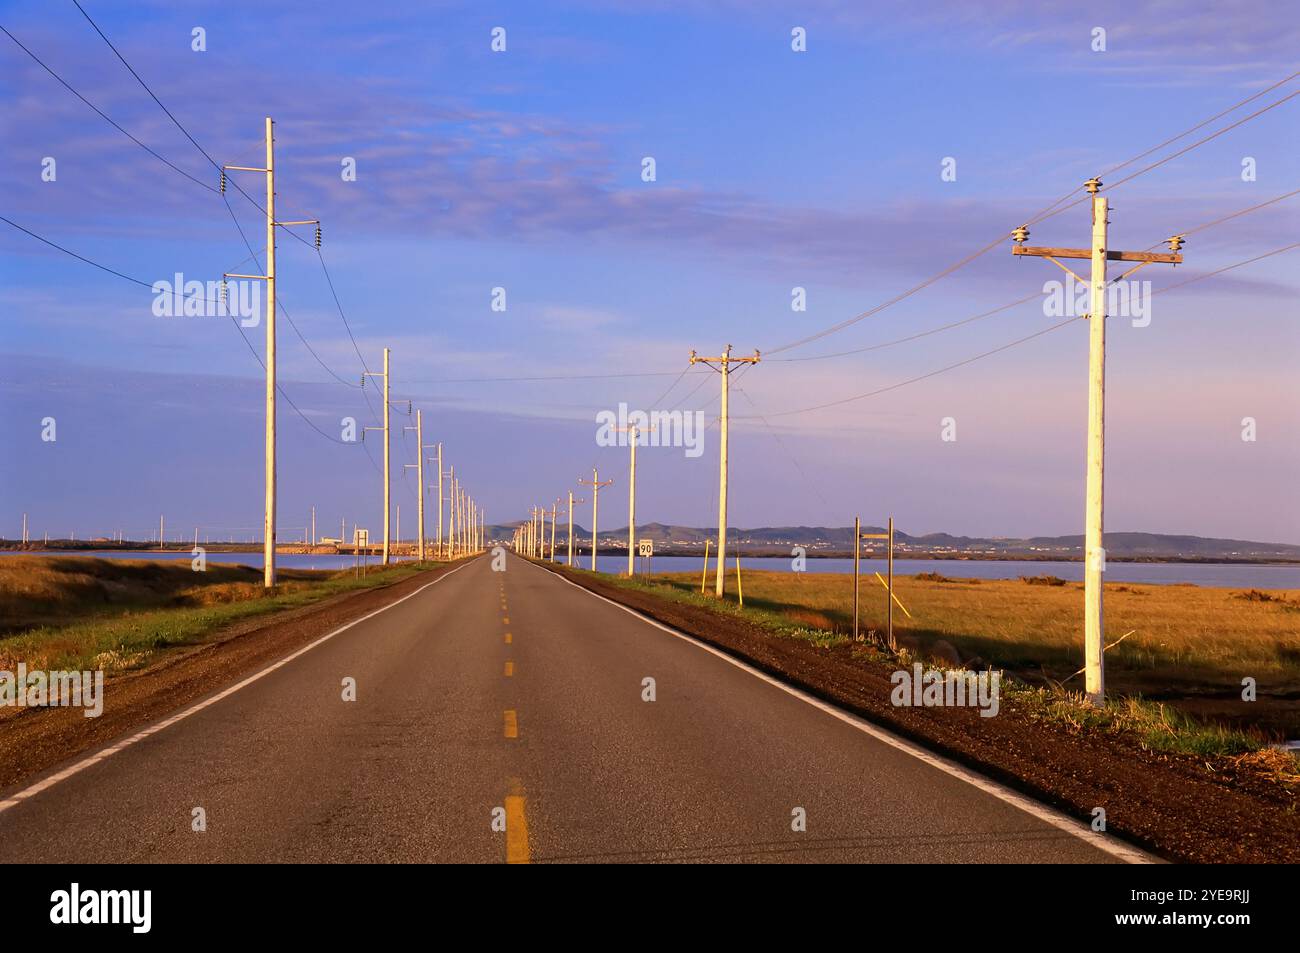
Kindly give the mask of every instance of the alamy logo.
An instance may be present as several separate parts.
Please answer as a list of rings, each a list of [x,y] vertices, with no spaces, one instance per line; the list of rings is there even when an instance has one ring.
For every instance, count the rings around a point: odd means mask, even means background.
[[[937,669],[924,671],[922,663],[914,663],[912,670],[898,670],[891,675],[891,682],[894,686],[891,696],[891,703],[898,707],[979,707],[981,717],[997,716],[1000,706],[1000,688],[1001,672],[986,671],[978,672],[959,670],[942,671]]]
[[[68,890],[56,890],[51,895],[50,921],[54,924],[66,925],[85,924],[130,924],[133,932],[139,934],[148,933],[151,928],[151,890],[82,890],[75,881]]]
[[[1107,288],[1106,314],[1113,317],[1132,318],[1133,327],[1147,327],[1151,320],[1151,281],[1126,280],[1110,282]],[[1077,280],[1069,274],[1064,281],[1050,280],[1045,282],[1042,289],[1044,294],[1043,308],[1045,317],[1083,317],[1088,315],[1091,309],[1089,285]]]
[[[257,281],[240,281],[228,282],[185,280],[183,273],[174,273],[174,281],[163,280],[155,281],[151,287],[154,297],[152,312],[156,317],[238,317],[241,327],[257,327],[261,320],[261,283]]]
[[[103,711],[103,671],[28,671],[25,663],[19,663],[16,672],[0,669],[0,707],[83,707],[85,718],[98,717]]]
[[[595,420],[597,424],[596,443],[602,447],[629,447],[629,433],[634,429],[637,434],[638,446],[667,447],[683,447],[687,458],[698,458],[703,452],[704,411],[629,411],[626,402],[620,402],[617,411],[603,410],[596,414]]]

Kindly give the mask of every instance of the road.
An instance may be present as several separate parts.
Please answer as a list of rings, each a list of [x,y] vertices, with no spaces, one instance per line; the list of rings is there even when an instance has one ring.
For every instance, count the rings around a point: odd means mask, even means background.
[[[87,765],[73,763],[65,777],[32,794],[29,787],[0,794],[0,859],[9,862],[533,861],[1114,862],[1125,858],[1083,827],[960,776],[680,636],[676,635],[512,555],[501,573],[481,557],[379,613],[353,624],[205,707]],[[347,678],[355,679],[356,701],[343,700]],[[643,700],[646,678],[654,679],[655,700]],[[799,808],[806,817],[806,831],[791,829]],[[207,829],[194,831],[197,808]]]

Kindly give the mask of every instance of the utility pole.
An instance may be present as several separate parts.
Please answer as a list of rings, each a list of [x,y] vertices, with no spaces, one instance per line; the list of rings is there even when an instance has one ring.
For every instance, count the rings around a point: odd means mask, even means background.
[[[423,466],[424,458],[423,451],[427,449],[423,443],[422,432],[422,410],[416,410],[416,424],[414,428],[407,426],[404,430],[415,430],[417,437],[417,464],[404,464],[405,469],[413,466],[417,469],[418,503],[418,538],[417,549],[419,562],[425,562],[425,521],[424,498],[425,492],[423,474],[424,470]],[[399,507],[399,542],[400,540],[400,505]]]
[[[720,453],[719,514],[718,544],[715,594],[716,598],[722,598],[724,593],[727,516],[729,408],[729,377],[731,364],[756,364],[761,360],[757,348],[751,357],[737,358],[730,357],[732,347],[729,343],[721,357],[698,357],[693,349],[690,355],[690,364],[703,363],[712,368],[715,361],[721,376]]]
[[[276,509],[277,500],[276,465],[276,396],[277,392],[276,323],[276,226],[316,224],[316,248],[320,247],[319,220],[279,222],[275,218],[274,143],[272,118],[265,117],[265,168],[230,166],[222,166],[220,191],[224,196],[227,171],[259,172],[265,175],[266,197],[266,274],[260,275],[224,274],[222,284],[222,296],[224,300],[226,278],[233,277],[265,281],[267,290],[265,310],[266,338],[266,380],[265,391],[266,413],[265,436],[265,496],[263,538],[264,560],[264,588],[272,588],[275,583]]]
[[[578,484],[592,487],[593,495],[593,510],[592,545],[590,563],[591,571],[596,571],[597,560],[598,512],[598,494],[601,487],[614,484],[614,480],[600,481],[598,477],[598,470],[593,467],[593,478],[590,482],[579,478]]]
[[[384,347],[383,394],[383,426],[384,434],[383,463],[384,474],[383,503],[383,542],[382,565],[388,565],[390,560],[390,496],[391,492],[390,471],[390,455],[391,451],[390,430],[390,417],[391,409],[389,401],[390,393],[390,348]]]
[[[547,555],[546,538],[546,507],[543,505],[539,507],[539,524],[540,528],[539,551],[539,557],[545,561]]]
[[[551,536],[550,541],[551,563],[556,562],[556,553],[555,538],[556,528],[557,508],[560,502],[558,498],[552,503],[551,514]]]
[[[383,377],[383,414],[381,427],[363,427],[363,441],[365,432],[374,431],[382,431],[384,437],[383,454],[383,532],[382,565],[388,565],[390,561],[390,519],[391,513],[390,496],[391,492],[390,471],[390,454],[391,450],[390,435],[390,347],[383,348],[383,373],[378,373],[365,371],[362,376],[362,386],[366,377]]]
[[[443,477],[442,444],[440,441],[437,445],[438,502],[438,523],[436,545],[439,558],[443,557]]]
[[[450,560],[455,557],[456,508],[455,509],[456,481],[454,470],[454,464],[448,470],[448,522],[447,545],[447,555]]]
[[[1090,248],[1033,247],[1024,244],[1030,233],[1026,225],[1013,230],[1013,255],[1047,258],[1082,284],[1090,285],[1088,434],[1086,461],[1085,522],[1085,615],[1084,628],[1085,656],[1085,693],[1093,704],[1102,705],[1105,697],[1104,662],[1103,574],[1105,567],[1105,551],[1103,546],[1104,470],[1105,335],[1108,286],[1106,272],[1108,260],[1138,263],[1114,280],[1119,281],[1150,263],[1180,264],[1184,258],[1178,253],[1184,241],[1182,234],[1169,237],[1170,253],[1118,251],[1108,248],[1108,198],[1099,194],[1102,184],[1098,178],[1091,178],[1083,187],[1092,195],[1092,242]],[[1085,282],[1058,259],[1085,259],[1091,262],[1091,281]]]
[[[573,508],[575,503],[585,502],[582,499],[574,500],[572,489],[568,493],[568,506],[567,510],[568,520],[568,530],[567,547],[568,551],[567,560],[567,566],[573,567],[574,555],[573,520]]]
[[[628,541],[628,577],[632,578],[634,571],[634,552],[636,547],[635,526],[636,466],[636,450],[641,434],[647,429],[652,430],[656,428],[643,428],[633,425],[626,428],[615,428],[615,432],[625,432],[629,433],[630,459],[629,496]]]
[[[160,550],[165,549],[164,526],[164,518],[162,514],[160,514],[160,525],[159,534]]]
[[[311,542],[314,547],[317,541],[316,528],[316,514],[315,507],[314,504],[311,508]]]

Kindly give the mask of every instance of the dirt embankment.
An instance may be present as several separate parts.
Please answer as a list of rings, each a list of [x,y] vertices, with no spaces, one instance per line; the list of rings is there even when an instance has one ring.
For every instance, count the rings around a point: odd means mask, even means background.
[[[745,620],[661,598],[557,566],[544,565],[580,585],[700,639],[774,676],[965,764],[1084,821],[1091,821],[1095,807],[1105,807],[1108,830],[1171,860],[1191,862],[1300,862],[1300,810],[1297,787],[1222,758],[1211,764],[1195,756],[1148,752],[1123,735],[1077,733],[1062,725],[1032,720],[1011,700],[1004,700],[999,716],[983,719],[975,708],[899,708],[890,704],[892,666],[861,659],[850,644],[826,647],[775,635]]]
[[[172,650],[157,663],[139,671],[110,676],[106,681],[103,715],[87,719],[80,707],[0,708],[0,792],[32,778],[77,755],[102,746],[125,733],[147,725],[266,667],[328,632],[381,607],[456,568],[455,564],[410,576],[392,585],[334,596],[312,605],[237,623],[221,631],[217,637],[194,647]]]

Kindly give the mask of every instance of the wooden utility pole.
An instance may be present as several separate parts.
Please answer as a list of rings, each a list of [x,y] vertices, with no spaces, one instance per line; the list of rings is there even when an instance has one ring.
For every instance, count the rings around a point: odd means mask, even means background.
[[[455,558],[456,524],[456,509],[455,505],[456,489],[456,480],[454,472],[454,465],[449,467],[448,476],[448,524],[447,547],[447,555],[449,559]]]
[[[383,395],[383,428],[384,436],[383,459],[383,540],[382,565],[387,566],[390,560],[390,496],[391,492],[390,465],[391,442],[390,437],[390,348],[384,347]]]
[[[556,563],[556,548],[555,539],[556,529],[557,509],[560,502],[558,498],[552,503],[551,514],[551,532],[550,543],[551,561]]]
[[[730,355],[732,347],[729,343],[721,357],[699,357],[693,349],[690,355],[690,364],[703,363],[718,370],[721,375],[720,455],[719,506],[719,526],[715,596],[722,599],[724,592],[727,512],[729,409],[729,377],[731,364],[756,364],[761,360],[757,348],[751,357],[735,358]]]
[[[626,428],[615,428],[615,432],[625,432],[629,434],[630,457],[629,492],[628,543],[628,577],[632,578],[634,571],[634,564],[636,544],[635,527],[636,469],[636,450],[641,433],[655,428],[643,428],[633,425]]]
[[[383,457],[383,532],[382,565],[388,565],[390,558],[390,517],[391,513],[390,496],[391,487],[390,476],[390,390],[389,385],[390,349],[385,347],[383,351],[383,365],[384,369],[382,373],[364,372],[362,376],[362,385],[367,377],[383,377],[383,414],[381,427],[363,427],[363,441],[365,432],[372,431],[382,431],[384,436]]]
[[[443,512],[443,475],[442,444],[440,441],[437,445],[437,458],[436,462],[438,479],[438,522],[436,544],[436,549],[440,559],[443,555],[443,523],[444,519]]]
[[[575,500],[571,489],[568,493],[568,500],[567,515],[568,519],[567,554],[567,566],[573,567],[574,555],[573,518],[573,508],[575,503],[586,502],[581,499]]]
[[[1046,258],[1090,288],[1089,381],[1085,508],[1085,616],[1084,625],[1086,694],[1092,703],[1100,706],[1105,699],[1104,668],[1103,574],[1105,567],[1105,552],[1103,547],[1104,469],[1105,332],[1108,283],[1106,274],[1107,260],[1137,262],[1135,266],[1114,280],[1119,281],[1150,263],[1180,264],[1184,258],[1178,253],[1184,241],[1180,234],[1167,239],[1171,253],[1118,251],[1108,248],[1108,198],[1098,194],[1103,184],[1094,177],[1083,186],[1092,196],[1092,243],[1090,248],[1033,247],[1024,245],[1029,233],[1026,225],[1013,231],[1013,255]],[[1091,280],[1087,283],[1058,259],[1086,259],[1091,261]]]
[[[277,479],[276,468],[276,397],[277,393],[276,320],[276,226],[316,224],[316,248],[320,247],[319,220],[281,222],[275,220],[275,188],[273,120],[265,117],[265,168],[230,166],[221,166],[220,192],[225,195],[226,171],[246,171],[264,174],[266,190],[266,274],[260,275],[224,274],[222,284],[222,298],[225,298],[225,280],[230,277],[265,281],[267,290],[264,319],[266,324],[265,391],[266,412],[265,435],[265,497],[263,534],[264,556],[264,587],[271,588],[275,583]]]
[[[593,467],[593,478],[590,482],[579,478],[578,484],[592,487],[593,495],[593,510],[592,543],[590,562],[591,571],[596,571],[598,523],[598,492],[601,487],[612,485],[615,480],[600,481],[598,477],[598,470]]]
[[[417,464],[404,464],[404,468],[416,467],[417,471],[418,501],[417,517],[418,525],[418,540],[417,545],[418,559],[421,563],[425,561],[425,518],[424,499],[425,491],[423,475],[424,450],[427,449],[423,443],[422,432],[422,410],[416,409],[416,424],[414,428],[408,426],[403,430],[415,430],[417,437]]]

